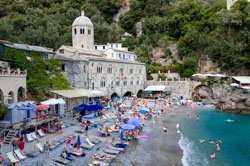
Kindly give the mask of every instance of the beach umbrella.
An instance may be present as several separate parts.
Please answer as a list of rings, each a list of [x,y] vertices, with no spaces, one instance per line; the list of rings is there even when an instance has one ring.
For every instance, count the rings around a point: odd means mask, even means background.
[[[134,128],[137,128],[141,126],[139,119],[135,118],[131,118],[128,120],[128,124],[130,124],[134,126],[136,127]]]
[[[230,84],[230,86],[237,87],[239,87],[239,84],[235,83],[231,83],[233,84]]]
[[[172,101],[175,103],[178,103],[180,101],[176,99]]]
[[[49,106],[44,104],[42,104],[35,106],[35,109],[38,110],[44,110],[49,108]]]
[[[125,124],[121,125],[121,128],[124,130],[134,130],[135,128],[135,126],[130,124]]]
[[[143,109],[141,109],[140,108],[139,113],[144,114],[146,114],[147,110]]]
[[[79,135],[78,134],[77,140],[76,144],[77,142],[77,146],[80,146],[81,144],[81,140]]]
[[[120,131],[120,139],[123,140],[124,134],[123,136],[123,131]]]

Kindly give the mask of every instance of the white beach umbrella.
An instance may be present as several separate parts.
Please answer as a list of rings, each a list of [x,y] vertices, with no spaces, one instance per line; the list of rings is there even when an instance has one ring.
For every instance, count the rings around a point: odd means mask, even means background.
[[[231,83],[230,86],[237,87],[239,87],[239,84],[235,83]]]
[[[250,87],[248,86],[242,86],[241,88],[245,90],[250,90]]]

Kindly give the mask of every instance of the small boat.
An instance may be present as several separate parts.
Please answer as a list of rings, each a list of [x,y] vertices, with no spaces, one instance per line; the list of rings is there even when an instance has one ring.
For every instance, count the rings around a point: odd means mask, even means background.
[[[233,122],[235,120],[233,120],[229,118],[230,119],[224,120],[227,122]]]

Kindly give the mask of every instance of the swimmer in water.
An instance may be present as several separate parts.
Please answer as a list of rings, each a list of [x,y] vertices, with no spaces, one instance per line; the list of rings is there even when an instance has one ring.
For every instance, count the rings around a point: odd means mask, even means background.
[[[210,155],[210,158],[213,159],[216,157],[215,151],[214,153]]]
[[[209,142],[210,144],[214,144],[214,140],[213,142],[210,138]]]
[[[216,151],[220,151],[220,146],[218,142],[217,142],[215,146],[216,147]]]
[[[200,121],[198,120],[200,119],[198,115],[196,117],[196,121]]]
[[[203,139],[199,139],[200,144],[201,143],[204,143],[206,141]]]
[[[164,125],[163,132],[166,132],[167,134],[167,127],[165,126]]]

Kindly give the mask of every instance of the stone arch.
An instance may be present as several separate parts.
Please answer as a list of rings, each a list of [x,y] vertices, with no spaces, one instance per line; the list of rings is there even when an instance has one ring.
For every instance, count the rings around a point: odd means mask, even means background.
[[[17,100],[20,101],[24,101],[25,99],[25,88],[21,87],[19,87],[17,93]]]
[[[143,90],[139,90],[137,93],[137,97],[140,98],[144,97],[143,96]]]
[[[2,89],[0,89],[0,104],[4,104],[4,95]]]
[[[117,95],[119,94],[115,92],[111,94],[111,99],[119,98],[121,96]]]
[[[126,91],[128,92],[124,93],[123,97],[127,97],[125,96],[131,97],[133,94],[134,93],[130,91]]]
[[[206,85],[199,85],[195,87],[193,92],[192,97],[194,100],[208,99],[212,99],[213,97],[213,92],[212,88]]]
[[[11,90],[8,94],[8,104],[10,104],[14,102],[14,92],[12,91]]]

